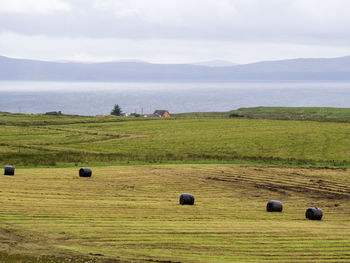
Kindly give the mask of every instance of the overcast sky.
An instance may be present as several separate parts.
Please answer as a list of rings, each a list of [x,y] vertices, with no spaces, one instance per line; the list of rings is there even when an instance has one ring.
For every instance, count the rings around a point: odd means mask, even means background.
[[[129,59],[135,59],[158,63],[184,63],[220,59],[240,63],[246,63],[264,60],[304,57],[333,57],[350,55],[350,0],[344,0],[0,0],[0,55],[12,57],[53,60],[105,61]]]

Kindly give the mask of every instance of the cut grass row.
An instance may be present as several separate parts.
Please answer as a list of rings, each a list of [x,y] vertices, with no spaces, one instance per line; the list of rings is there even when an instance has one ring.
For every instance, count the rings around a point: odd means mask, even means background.
[[[78,168],[18,169],[14,177],[0,177],[0,224],[4,230],[0,231],[0,250],[9,255],[18,255],[32,257],[48,255],[74,259],[89,257],[108,262],[112,259],[128,262],[321,262],[348,262],[350,258],[350,214],[349,195],[350,175],[347,169],[306,169],[286,167],[266,167],[231,165],[161,165],[153,166],[94,167],[92,178],[78,178]],[[323,208],[324,218],[319,222],[305,220],[305,209],[310,206],[317,206]],[[266,213],[265,208],[268,199],[281,200],[284,205],[284,213]],[[179,195],[184,192],[194,193],[196,199],[195,206],[179,206],[178,201]]]

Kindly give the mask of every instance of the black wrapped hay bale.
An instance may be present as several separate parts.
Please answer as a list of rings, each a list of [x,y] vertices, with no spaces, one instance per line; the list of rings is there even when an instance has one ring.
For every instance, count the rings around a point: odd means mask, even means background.
[[[321,209],[316,207],[311,207],[307,209],[305,214],[306,218],[310,219],[311,220],[321,220],[323,216],[323,213]]]
[[[283,208],[283,206],[281,202],[277,200],[269,200],[266,206],[266,211],[269,212],[282,212]]]
[[[92,170],[89,168],[80,168],[79,172],[79,176],[82,177],[91,177],[92,173]]]
[[[194,197],[192,194],[184,193],[180,195],[179,203],[182,205],[193,205],[194,203],[195,198]]]
[[[4,167],[4,175],[13,176],[15,172],[15,167],[7,165],[5,166]]]

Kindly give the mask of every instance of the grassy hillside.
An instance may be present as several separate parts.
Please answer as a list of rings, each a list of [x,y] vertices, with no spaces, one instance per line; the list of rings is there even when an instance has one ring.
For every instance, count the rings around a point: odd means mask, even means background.
[[[96,117],[92,116],[67,115],[56,115],[34,114],[17,114],[2,112],[0,112],[0,125],[11,126],[42,126],[51,125],[81,123],[90,123],[113,122],[117,122],[122,121],[127,119],[116,116],[108,115]],[[127,120],[132,120],[132,118],[131,118]]]
[[[38,257],[45,255],[43,262],[86,262],[350,262],[350,202],[350,174],[348,170],[284,168],[280,167],[254,167],[234,165],[160,165],[154,166],[122,166],[93,168],[93,178],[78,178],[78,168],[18,169],[14,177],[1,176],[0,207],[0,262],[39,262]],[[305,209],[310,206],[317,206],[323,208],[324,216],[322,221],[310,221],[305,219]],[[284,203],[283,213],[265,213],[266,202],[270,199],[278,199]],[[177,197],[184,192],[194,193],[196,200],[194,206],[179,206]],[[97,261],[87,261],[90,257]]]
[[[174,118],[228,118],[232,112],[190,112],[188,113],[182,113],[172,114],[170,115]]]
[[[124,119],[108,117],[51,116],[33,115],[6,115],[0,115],[0,162],[4,164],[27,165],[56,165],[62,163],[76,164],[90,162],[192,162],[258,162],[284,164],[339,165],[350,165],[350,159],[350,127],[350,123],[326,122],[269,120],[232,118],[222,119],[211,118],[205,119],[172,119],[168,120]]]
[[[276,119],[287,120],[291,119],[300,120],[333,121],[350,121],[350,108],[338,108],[316,107],[251,107],[249,108],[242,108],[226,112],[194,112],[188,113],[172,114],[173,117],[178,118],[220,118],[239,117],[248,118],[271,119]]]
[[[275,119],[289,119],[312,120],[318,120],[325,121],[329,120],[336,121],[350,121],[350,108],[338,108],[316,107],[256,107],[254,108],[241,108],[237,110],[230,112],[240,116],[250,118]]]

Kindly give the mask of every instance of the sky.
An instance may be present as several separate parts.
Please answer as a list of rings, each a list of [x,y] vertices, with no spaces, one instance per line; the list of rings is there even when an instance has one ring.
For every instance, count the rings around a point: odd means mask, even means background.
[[[188,63],[220,59],[242,64],[265,60],[274,60],[305,57],[336,57],[350,55],[350,0],[345,0],[0,0],[0,55],[11,57],[58,61],[72,60],[90,62],[128,60],[140,60],[155,63]]]

